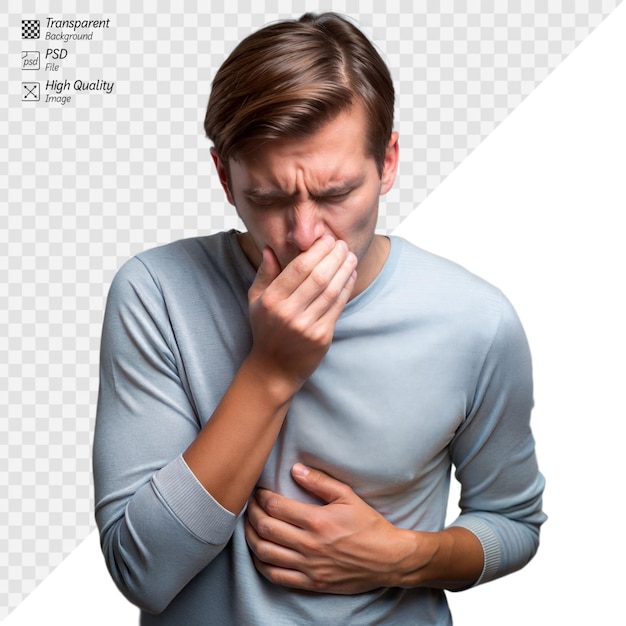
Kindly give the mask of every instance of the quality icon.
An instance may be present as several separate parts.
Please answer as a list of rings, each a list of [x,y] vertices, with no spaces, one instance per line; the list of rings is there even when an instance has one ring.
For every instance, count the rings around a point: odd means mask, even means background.
[[[22,101],[40,101],[40,82],[23,82],[22,97]]]

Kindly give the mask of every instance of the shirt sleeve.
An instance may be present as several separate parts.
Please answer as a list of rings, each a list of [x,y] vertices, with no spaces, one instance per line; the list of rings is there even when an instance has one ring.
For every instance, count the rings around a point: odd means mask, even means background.
[[[543,477],[539,471],[535,451],[535,444],[530,425],[533,395],[531,356],[525,334],[515,312],[507,299],[502,296],[502,309],[498,326],[477,378],[474,397],[467,416],[451,444],[450,451],[457,478],[461,485],[460,515],[451,525],[466,527],[480,539],[484,553],[484,567],[477,584],[489,581],[520,569],[533,558],[538,548],[540,526],[547,519],[542,510]]]
[[[158,285],[141,260],[133,258],[122,267],[113,281],[107,301],[101,342],[100,381],[93,451],[96,519],[106,564],[116,585],[129,600],[144,610],[154,613],[161,612],[187,583],[216,557],[227,543],[234,529],[236,517],[212,498],[187,467],[181,455],[198,434],[200,424],[180,373],[183,369],[167,314],[167,308]]]

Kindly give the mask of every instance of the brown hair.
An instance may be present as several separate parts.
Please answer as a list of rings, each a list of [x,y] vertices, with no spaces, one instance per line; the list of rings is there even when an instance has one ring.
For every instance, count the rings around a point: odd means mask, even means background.
[[[223,64],[214,78],[204,124],[206,132],[224,164],[267,140],[310,135],[342,112],[350,109],[358,98],[364,105],[368,119],[368,151],[381,171],[388,141],[393,129],[394,87],[388,68],[372,44],[360,30],[345,18],[334,13],[313,14],[308,12],[298,20],[281,21],[267,26],[247,37],[238,45]]]

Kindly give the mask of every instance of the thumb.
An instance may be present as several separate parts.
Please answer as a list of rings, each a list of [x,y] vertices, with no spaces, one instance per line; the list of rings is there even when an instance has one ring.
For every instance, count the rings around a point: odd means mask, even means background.
[[[292,468],[292,476],[300,486],[318,497],[326,503],[334,502],[345,499],[352,490],[348,485],[330,476],[324,472],[296,463]]]
[[[255,279],[250,289],[250,299],[254,300],[277,278],[281,271],[280,265],[272,249],[266,246],[262,252],[262,261],[258,268]]]

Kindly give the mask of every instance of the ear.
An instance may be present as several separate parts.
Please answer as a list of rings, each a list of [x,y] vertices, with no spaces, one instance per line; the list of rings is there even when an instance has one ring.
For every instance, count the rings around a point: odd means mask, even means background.
[[[399,151],[398,132],[394,131],[391,134],[386,150],[383,166],[383,170],[381,178],[381,189],[380,194],[382,195],[388,192],[393,185],[397,173],[399,161]]]
[[[234,200],[229,186],[229,179],[226,166],[214,148],[211,148],[211,155],[218,173],[219,179],[222,186],[225,192],[228,202],[234,206],[235,206]]]

